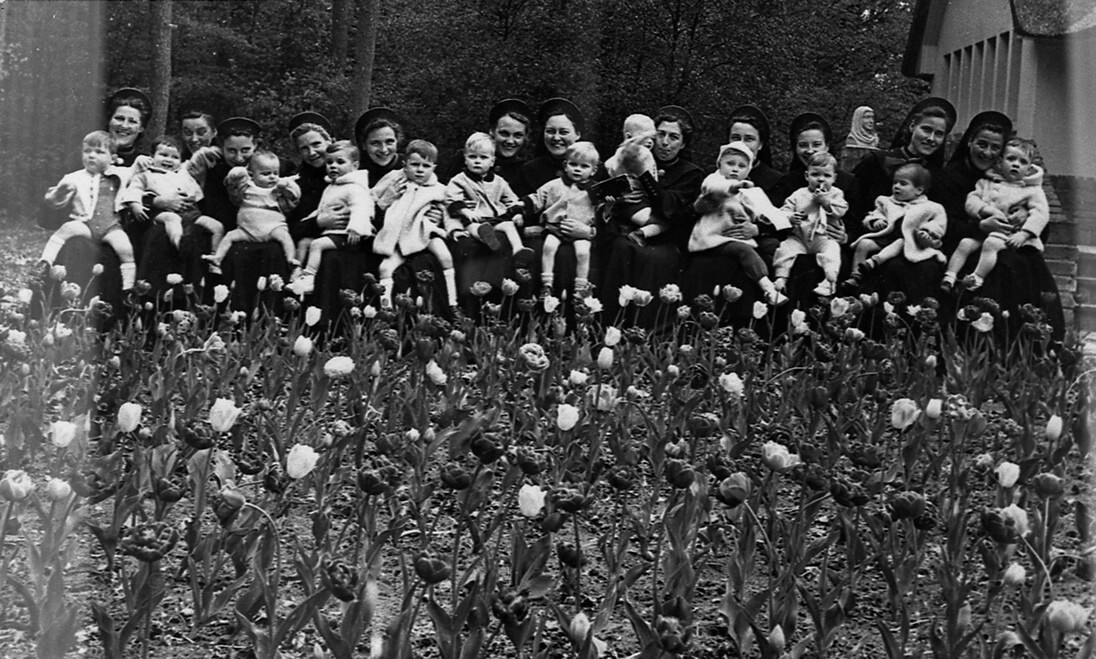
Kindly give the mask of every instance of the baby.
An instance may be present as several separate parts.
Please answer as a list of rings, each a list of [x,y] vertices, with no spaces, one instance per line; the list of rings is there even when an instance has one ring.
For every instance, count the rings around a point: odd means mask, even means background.
[[[379,266],[380,283],[383,289],[382,306],[392,307],[395,270],[411,256],[427,250],[436,257],[442,267],[447,299],[452,315],[458,319],[461,315],[457,301],[457,290],[453,258],[445,242],[445,231],[431,215],[433,210],[440,221],[446,198],[446,186],[438,181],[435,171],[438,155],[437,148],[431,143],[424,140],[413,140],[407,145],[403,168],[387,173],[374,187],[378,207],[385,211],[384,221],[373,242],[373,249],[375,253],[386,257]]]
[[[707,176],[701,184],[701,199],[707,194],[723,192],[729,195],[739,195],[739,199],[753,221],[770,225],[777,231],[786,230],[791,227],[787,214],[774,206],[765,192],[747,178],[756,161],[754,153],[745,142],[735,141],[721,146],[717,158],[717,171]],[[701,234],[709,237],[699,238],[708,244],[714,236],[713,232],[722,232],[726,227],[716,228],[712,226],[701,229]],[[714,208],[714,204],[705,204],[709,208]],[[710,243],[714,246],[720,243]]]
[[[153,154],[146,170],[136,173],[123,193],[122,199],[137,220],[145,221],[150,217],[143,206],[145,195],[160,196],[178,196],[192,202],[182,214],[166,210],[154,211],[151,218],[163,225],[170,241],[178,249],[186,225],[195,224],[209,231],[213,236],[213,246],[219,244],[225,232],[222,223],[208,216],[202,215],[196,205],[204,196],[202,188],[194,176],[196,171],[204,172],[206,168],[196,161],[204,155],[196,155],[186,163],[182,162],[182,146],[173,136],[161,136],[154,141],[152,146]]]
[[[294,268],[299,265],[285,215],[297,205],[300,197],[299,187],[293,179],[279,177],[279,158],[269,151],[256,151],[247,167],[238,166],[231,169],[225,179],[230,198],[239,208],[237,216],[237,228],[228,232],[217,247],[214,254],[202,256],[210,263],[210,271],[219,274],[221,264],[234,243],[241,242],[277,242],[283,247],[286,259]]]
[[[486,133],[478,132],[472,134],[466,141],[464,149],[464,169],[453,177],[446,188],[449,215],[461,223],[450,232],[462,230],[477,237],[495,252],[502,247],[496,232],[504,233],[510,243],[515,267],[527,269],[534,257],[534,251],[524,246],[518,231],[522,217],[516,212],[518,199],[507,181],[493,172],[496,148],[495,140]]]
[[[973,252],[981,248],[979,260],[973,273],[964,278],[964,286],[970,290],[977,290],[996,265],[999,252],[1007,248],[1016,249],[1029,245],[1041,251],[1044,247],[1039,235],[1049,222],[1049,204],[1042,187],[1043,170],[1033,163],[1035,152],[1034,143],[1013,137],[1006,145],[996,167],[987,172],[987,176],[979,181],[967,198],[965,208],[971,218],[996,225],[981,243],[975,238],[962,239],[948,264],[942,287],[949,290],[954,284],[959,271]],[[1014,226],[1008,217],[1018,209],[1026,210],[1026,217],[1019,226]]]
[[[803,254],[813,254],[823,270],[824,278],[813,291],[818,295],[825,297],[835,295],[836,283],[841,263],[840,244],[828,235],[827,230],[831,225],[839,226],[849,207],[842,191],[833,186],[836,176],[836,158],[827,152],[817,152],[808,159],[805,177],[808,185],[798,189],[787,198],[782,209],[790,215],[793,227],[792,234],[782,241],[774,257],[774,267],[777,288],[782,290],[796,258]]]
[[[119,213],[122,207],[120,192],[129,181],[132,170],[113,166],[116,150],[115,140],[106,131],[95,131],[82,138],[82,169],[65,175],[56,186],[50,187],[45,196],[46,202],[57,208],[70,208],[69,220],[62,224],[49,238],[42,253],[40,267],[43,273],[49,270],[63,246],[69,239],[80,236],[109,245],[119,257],[123,291],[128,291],[134,288],[136,275],[133,246],[122,228]]]
[[[301,297],[314,291],[315,276],[320,266],[325,251],[357,244],[361,238],[372,236],[373,229],[374,200],[369,186],[368,171],[359,169],[360,157],[359,149],[349,140],[340,140],[329,145],[326,150],[325,161],[328,184],[324,189],[316,211],[301,221],[312,220],[327,211],[349,210],[350,215],[346,228],[325,229],[321,236],[314,239],[304,238],[300,241],[296,257],[305,263],[303,271],[296,273],[289,288]]]
[[[591,246],[591,239],[572,239],[563,235],[561,228],[562,221],[569,218],[595,230],[596,210],[588,188],[589,182],[596,172],[600,161],[600,157],[593,143],[580,141],[569,146],[564,155],[564,168],[561,176],[546,183],[524,200],[526,212],[533,216],[538,215],[546,233],[542,250],[542,294],[553,295],[555,262],[559,247],[564,240],[573,242],[576,259],[575,293],[583,297],[589,293],[589,281]]]
[[[657,177],[657,168],[651,148],[657,131],[654,121],[651,117],[641,114],[632,114],[625,119],[622,130],[624,141],[618,148],[615,154],[606,161],[606,169],[610,177],[627,176],[630,190],[630,197],[636,197],[637,201],[619,201],[614,214],[627,219],[638,228],[633,232],[637,238],[650,238],[664,231],[665,227],[652,217],[653,211],[650,198],[644,191],[637,177],[627,173],[624,163],[627,158],[638,158],[643,166],[634,169],[651,171]]]
[[[925,167],[914,162],[900,167],[893,173],[892,196],[878,196],[874,208],[864,219],[863,224],[870,232],[857,239],[851,246],[853,250],[852,275],[846,283],[856,286],[866,274],[888,260],[903,254],[911,263],[933,258],[943,262],[945,255],[938,249],[946,226],[946,213],[942,206],[925,198],[932,177]]]

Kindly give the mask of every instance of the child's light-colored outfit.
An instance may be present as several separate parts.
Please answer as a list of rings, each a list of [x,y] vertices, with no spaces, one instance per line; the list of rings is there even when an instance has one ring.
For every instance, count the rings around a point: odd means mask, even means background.
[[[322,210],[346,208],[350,211],[349,220],[345,228],[324,229],[322,236],[333,238],[337,245],[345,242],[345,238],[351,230],[363,237],[373,236],[374,200],[369,184],[368,170],[356,170],[338,177],[324,188],[316,211],[308,217],[315,218]]]
[[[204,198],[203,190],[188,168],[188,163],[184,163],[178,170],[170,171],[151,166],[147,169],[134,175],[122,195],[122,204],[141,203],[146,194],[157,196],[168,196],[179,195],[188,197],[194,204],[188,207],[189,211],[178,213],[184,223],[190,223],[197,219],[201,214],[196,204]]]
[[[842,191],[835,187],[830,188],[831,200],[831,210],[827,211],[814,200],[814,192],[805,186],[798,189],[787,198],[781,210],[789,215],[802,214],[806,217],[799,225],[792,228],[792,234],[782,241],[775,254],[773,263],[775,278],[787,279],[796,258],[801,255],[813,254],[824,273],[827,282],[834,282],[837,278],[841,263],[840,244],[827,234],[827,227],[832,224],[838,224],[849,208]]]
[[[245,167],[234,167],[225,179],[230,195],[239,208],[237,216],[237,228],[231,233],[240,232],[233,238],[237,241],[264,242],[274,240],[274,232],[280,229],[288,230],[286,214],[297,206],[300,196],[299,186],[291,179],[280,179],[277,186],[269,188],[261,188],[252,181]]]
[[[986,207],[992,207],[1006,214],[1019,207],[1028,210],[1028,216],[1024,223],[1017,231],[1029,231],[1030,235],[1022,246],[1031,246],[1042,251],[1044,246],[1039,236],[1049,222],[1049,205],[1042,187],[1044,172],[1040,167],[1032,165],[1030,173],[1019,181],[1012,182],[1001,179],[992,174],[978,181],[974,190],[968,194],[965,207],[967,214],[974,218],[985,217],[982,213]],[[988,235],[1004,240],[1009,236],[1001,232],[993,232]]]
[[[446,197],[448,213],[445,225],[449,232],[465,228],[459,211],[467,210],[484,222],[494,224],[511,219],[508,209],[519,201],[508,182],[500,176],[490,171],[481,177],[463,170],[451,178],[446,187]]]
[[[934,258],[942,262],[946,258],[938,248],[917,246],[916,235],[919,230],[926,230],[937,236],[943,236],[947,225],[946,211],[940,204],[928,200],[923,194],[907,202],[896,200],[891,196],[880,196],[876,198],[874,209],[865,218],[865,224],[873,218],[881,218],[886,220],[887,224],[885,228],[865,234],[856,240],[851,247],[855,249],[862,240],[872,240],[884,248],[872,257],[877,262],[884,262],[900,254],[910,262],[919,262]]]
[[[731,180],[716,172],[708,175],[701,184],[701,197],[718,192],[724,192],[736,197],[751,215],[772,225],[778,229],[787,229],[790,225],[787,216],[781,209],[776,208],[763,190],[746,181],[737,192],[730,192]],[[690,238],[688,248],[691,252],[703,251],[731,242],[742,242],[752,247],[756,247],[758,243],[754,239],[743,240],[723,235],[724,231],[734,225],[733,219],[725,213],[717,212],[703,215],[694,226]]]
[[[544,184],[524,200],[527,212],[533,216],[539,215],[541,224],[546,232],[564,241],[571,240],[562,235],[560,226],[564,218],[570,218],[586,226],[594,226],[597,216],[595,204],[589,193],[589,184],[575,184],[563,175]]]
[[[50,188],[45,195],[46,202],[57,208],[70,207],[69,220],[56,230],[47,241],[40,260],[53,264],[68,238],[84,235],[97,243],[108,242],[119,256],[123,291],[130,289],[135,285],[136,272],[132,244],[123,230],[119,213],[123,206],[121,192],[129,182],[133,171],[129,168],[110,166],[102,174],[94,174],[82,169],[65,175],[57,185]],[[64,184],[72,185],[72,190],[61,189]]]
[[[401,255],[409,256],[426,250],[431,238],[445,238],[445,230],[426,215],[432,206],[443,207],[446,201],[446,186],[438,181],[433,173],[427,183],[421,185],[408,180],[402,170],[395,170],[385,175],[377,184],[374,193],[377,199],[382,199],[386,189],[406,180],[405,192],[385,210],[384,223],[373,240],[373,252],[385,256]]]

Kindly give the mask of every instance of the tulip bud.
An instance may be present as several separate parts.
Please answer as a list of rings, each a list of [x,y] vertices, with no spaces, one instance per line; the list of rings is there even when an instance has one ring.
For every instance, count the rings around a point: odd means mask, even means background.
[[[304,477],[313,470],[318,460],[319,456],[315,450],[310,446],[298,443],[291,448],[286,458],[286,474],[294,480],[298,480]]]
[[[777,624],[773,628],[770,633],[768,639],[768,643],[771,649],[778,653],[782,652],[786,644],[785,634],[781,625]]]
[[[610,369],[612,367],[614,359],[614,354],[612,349],[608,347],[602,347],[598,355],[597,362],[598,367],[604,370]]]
[[[1061,435],[1063,428],[1063,419],[1058,415],[1053,415],[1048,419],[1045,431],[1045,436],[1048,441],[1056,441]]]
[[[48,482],[46,488],[46,493],[47,497],[50,501],[57,502],[67,500],[72,493],[72,489],[70,485],[67,481],[57,478],[51,478]]]
[[[1017,563],[1012,563],[1005,571],[1003,577],[1003,583],[1007,586],[1022,586],[1026,578],[1026,571],[1024,567]]]
[[[140,423],[142,413],[142,409],[141,405],[131,402],[125,402],[118,408],[117,419],[118,429],[122,432],[132,432],[137,428]]]

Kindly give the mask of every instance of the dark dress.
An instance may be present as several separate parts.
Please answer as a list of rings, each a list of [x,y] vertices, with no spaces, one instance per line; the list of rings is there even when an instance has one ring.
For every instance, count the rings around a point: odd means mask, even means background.
[[[652,204],[667,221],[670,230],[649,240],[647,245],[641,246],[626,237],[634,227],[625,219],[613,217],[603,233],[598,236],[598,249],[595,253],[595,262],[604,262],[597,294],[604,306],[602,318],[608,323],[620,316],[622,322],[652,329],[660,322],[667,320],[667,311],[656,302],[643,308],[634,309],[622,315],[618,299],[620,287],[625,284],[650,292],[657,301],[661,287],[678,282],[683,252],[696,219],[692,205],[699,195],[704,173],[699,167],[688,161],[679,158],[671,163],[659,163],[658,181],[646,173],[639,179],[652,200]]]
[[[972,302],[975,297],[985,297],[996,301],[1003,310],[1009,310],[1008,322],[1003,324],[997,319],[995,330],[999,336],[1017,336],[1025,320],[1020,310],[1026,303],[1043,312],[1051,328],[1051,338],[1058,343],[1064,338],[1065,324],[1063,309],[1056,283],[1041,251],[1029,245],[1018,250],[1006,249],[998,252],[998,262],[979,289],[973,293],[958,289],[954,304],[944,304],[944,308],[957,309]],[[950,255],[963,237],[985,238],[977,222],[965,213],[965,200],[983,174],[965,158],[951,163],[935,175],[928,197],[944,206],[948,216],[948,226],[943,242],[944,253]],[[976,252],[971,256],[959,274],[959,279],[973,271],[979,258]]]

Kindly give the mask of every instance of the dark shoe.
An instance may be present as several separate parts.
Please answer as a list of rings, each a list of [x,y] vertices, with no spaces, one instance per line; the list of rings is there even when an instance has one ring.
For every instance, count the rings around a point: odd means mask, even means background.
[[[498,251],[502,245],[493,226],[487,224],[480,224],[480,225],[476,232],[477,237],[493,251]]]
[[[520,268],[528,269],[532,263],[535,255],[532,249],[527,247],[523,247],[513,254],[513,262],[515,269]]]

